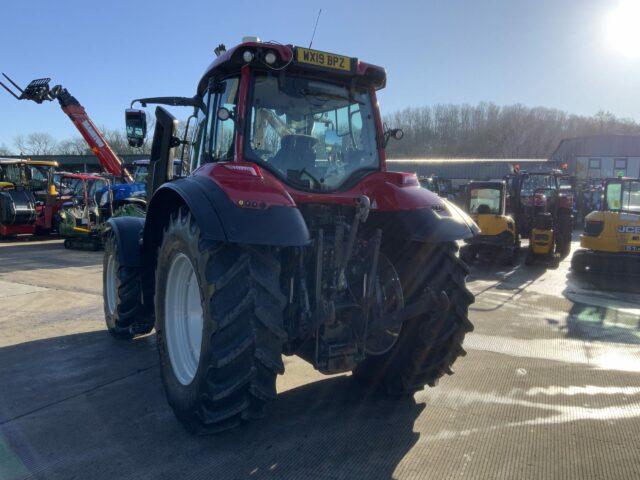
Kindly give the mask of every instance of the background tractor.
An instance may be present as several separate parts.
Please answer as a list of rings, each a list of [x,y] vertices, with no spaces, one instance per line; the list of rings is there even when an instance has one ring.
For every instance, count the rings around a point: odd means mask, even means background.
[[[423,176],[419,177],[419,182],[422,187],[427,189],[448,200],[452,200],[455,194],[455,191],[451,179],[446,178],[435,175],[431,175],[429,176]]]
[[[299,355],[324,374],[351,372],[363,384],[395,394],[410,394],[439,380],[462,354],[465,334],[473,329],[466,313],[474,298],[464,285],[468,267],[457,257],[457,243],[479,232],[473,220],[449,202],[420,187],[416,175],[386,171],[385,146],[390,139],[402,137],[398,130],[384,130],[375,94],[386,82],[385,70],[351,57],[252,39],[229,50],[220,45],[217,58],[205,72],[193,97],[140,98],[140,103],[192,106],[197,127],[187,145],[176,137],[177,120],[162,107],[157,107],[147,190],[150,200],[145,218],[110,218],[104,257],[104,307],[107,326],[113,336],[127,339],[155,328],[165,394],[179,421],[199,434],[220,431],[262,415],[265,403],[276,396],[276,376],[285,372],[281,355]],[[191,175],[176,178],[173,168],[173,150],[181,144],[190,151]],[[140,111],[127,110],[128,138],[135,145],[142,141]]]
[[[600,210],[592,212],[586,216],[584,230],[580,239],[582,248],[574,253],[571,264],[572,270],[578,273],[586,272],[637,275],[640,270],[640,180],[625,178],[612,178],[605,181],[604,196]]]
[[[25,235],[46,234],[55,229],[55,222],[56,214],[60,207],[60,199],[53,181],[54,170],[57,166],[57,162],[45,161],[34,161],[26,159],[0,158],[0,238],[12,237],[18,235]]]
[[[466,210],[480,227],[480,234],[467,240],[465,246],[461,248],[460,256],[467,264],[474,261],[478,255],[494,260],[499,260],[509,265],[515,262],[520,246],[520,242],[514,219],[506,213],[506,183],[502,181],[489,181],[483,182],[473,181],[467,184],[465,202]]]
[[[529,246],[525,260],[526,265],[540,260],[556,265],[559,259],[568,255],[570,250],[573,225],[573,196],[570,189],[560,189],[561,179],[567,177],[560,169],[551,171],[529,172],[518,171],[514,174],[509,176],[508,183],[510,191],[509,212],[514,216],[516,223],[516,228],[521,236],[529,238]]]
[[[57,187],[60,194],[71,198],[63,203],[58,213],[58,232],[64,239],[65,248],[96,250],[101,249],[104,218],[109,218],[112,214],[110,201],[100,205],[101,191],[108,188],[110,183],[107,178],[97,175],[69,173],[61,173],[56,175],[57,179]]]

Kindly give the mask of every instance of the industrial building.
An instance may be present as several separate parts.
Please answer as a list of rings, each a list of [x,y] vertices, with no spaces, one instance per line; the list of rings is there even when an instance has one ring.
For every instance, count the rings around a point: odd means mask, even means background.
[[[569,171],[582,181],[591,178],[605,178],[617,176],[640,177],[640,136],[632,135],[594,135],[589,136],[570,138],[562,140],[557,148],[550,157],[550,161],[560,164],[566,163]]]
[[[415,172],[419,177],[426,176],[436,176],[451,179],[455,187],[473,180],[489,180],[500,179],[513,171],[515,165],[519,165],[524,170],[535,170],[547,167],[551,164],[544,158],[423,158],[419,159],[387,159],[387,169],[394,171]]]

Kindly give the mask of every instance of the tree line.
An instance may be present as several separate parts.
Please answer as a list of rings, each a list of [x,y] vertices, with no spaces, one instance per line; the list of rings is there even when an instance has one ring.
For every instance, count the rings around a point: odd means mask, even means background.
[[[573,115],[557,109],[540,107],[531,108],[519,104],[504,106],[499,106],[492,103],[481,103],[477,105],[440,104],[413,108],[407,108],[385,116],[384,121],[389,128],[402,128],[405,134],[401,141],[390,141],[387,148],[389,158],[454,157],[507,158],[548,158],[563,138],[600,134],[627,134],[640,135],[640,124],[632,120],[617,117],[611,113],[602,111],[592,116]]]
[[[28,155],[91,155],[92,153],[85,140],[79,135],[64,140],[58,141],[51,135],[45,132],[33,132],[33,133],[17,135],[13,140],[13,149],[5,145],[0,145],[0,155],[15,155],[19,154]],[[116,153],[123,155],[126,154],[148,154],[150,151],[150,134],[142,148],[135,148],[128,145],[127,139],[124,131],[115,129],[102,128],[101,130],[108,143]]]
[[[389,158],[456,157],[512,158],[523,157],[548,157],[563,138],[599,134],[629,134],[640,135],[640,124],[632,120],[617,117],[610,112],[599,112],[592,116],[573,115],[557,109],[540,107],[527,107],[519,104],[503,106],[483,102],[477,105],[438,104],[430,106],[407,108],[385,116],[384,121],[391,128],[403,128],[404,138],[400,141],[390,140],[387,149]],[[72,155],[91,154],[86,142],[79,135],[59,142],[46,132],[36,132],[17,136],[13,140],[13,148],[0,144],[0,155],[22,154],[33,155],[68,154]],[[102,132],[117,154],[149,154],[151,133],[142,149],[128,146],[124,130],[103,128]]]

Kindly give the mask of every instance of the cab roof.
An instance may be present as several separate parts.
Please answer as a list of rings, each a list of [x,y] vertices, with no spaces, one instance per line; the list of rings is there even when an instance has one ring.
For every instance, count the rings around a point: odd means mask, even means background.
[[[24,159],[10,158],[0,158],[0,165],[19,164],[41,166],[58,167],[59,165],[57,161],[39,160]]]
[[[248,64],[241,57],[246,50],[252,51],[255,55],[255,59],[250,64],[268,71],[279,72],[298,71],[314,72],[328,78],[341,79],[347,79],[353,77],[373,86],[377,89],[385,88],[386,82],[386,73],[385,68],[361,61],[356,58],[350,58],[354,65],[352,72],[339,72],[326,69],[320,69],[300,64],[295,61],[294,52],[298,47],[290,44],[286,45],[273,42],[250,41],[239,44],[221,53],[206,69],[198,85],[198,93],[204,91],[211,77],[217,74],[222,76],[239,71],[241,67]],[[278,60],[274,67],[269,67],[262,59],[268,50],[276,53]]]

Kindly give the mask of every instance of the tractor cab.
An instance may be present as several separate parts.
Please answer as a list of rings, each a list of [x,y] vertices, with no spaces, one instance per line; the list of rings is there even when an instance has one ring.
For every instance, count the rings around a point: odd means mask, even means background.
[[[585,217],[584,231],[580,238],[582,248],[574,253],[572,260],[572,268],[577,272],[587,271],[604,273],[637,274],[640,264],[640,180],[629,178],[609,178],[604,183],[604,193],[600,210],[592,212]]]
[[[485,256],[493,260],[499,259],[508,264],[512,264],[515,260],[520,246],[519,236],[516,230],[514,219],[506,214],[507,192],[506,181],[471,181],[466,187],[465,209],[480,227],[480,234],[468,240],[461,251],[461,258],[470,264],[478,255]]]
[[[26,160],[8,158],[6,159],[0,159],[0,189],[9,190],[14,189],[30,191],[40,196],[45,196],[49,194],[49,188],[51,183],[53,171],[58,164],[55,162]]]

